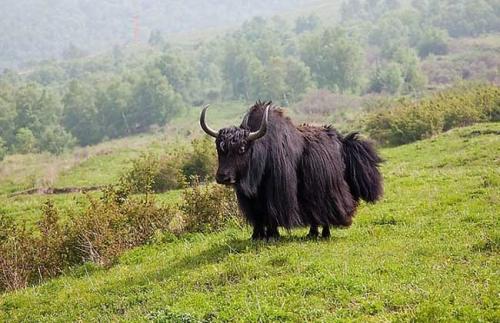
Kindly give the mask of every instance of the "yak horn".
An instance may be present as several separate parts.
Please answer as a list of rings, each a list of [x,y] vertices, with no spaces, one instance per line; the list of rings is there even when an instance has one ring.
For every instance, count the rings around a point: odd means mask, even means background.
[[[200,125],[203,130],[209,135],[216,138],[218,137],[219,132],[212,129],[206,124],[205,119],[206,110],[208,109],[209,105],[207,104],[203,109],[200,116]]]
[[[251,132],[248,136],[248,141],[252,141],[258,139],[262,137],[266,134],[267,130],[268,121],[268,117],[270,106],[269,104],[268,106],[266,106],[264,114],[262,120],[260,128],[256,131],[255,132]]]

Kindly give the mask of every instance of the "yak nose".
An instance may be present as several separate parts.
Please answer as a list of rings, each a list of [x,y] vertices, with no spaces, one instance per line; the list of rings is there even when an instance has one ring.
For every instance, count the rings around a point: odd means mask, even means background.
[[[229,184],[233,184],[235,182],[229,174],[221,173],[217,173],[216,176],[216,182],[219,184],[225,184],[225,185]]]

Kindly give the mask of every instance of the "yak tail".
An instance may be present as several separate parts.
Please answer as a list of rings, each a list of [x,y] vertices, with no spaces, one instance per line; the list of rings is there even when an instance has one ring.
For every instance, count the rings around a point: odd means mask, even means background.
[[[378,155],[372,143],[358,138],[358,133],[351,133],[342,139],[343,145],[343,155],[346,167],[345,172],[345,177],[354,198],[358,202],[360,198],[368,202],[375,202],[382,196],[383,190],[382,177],[378,167],[383,160]]]

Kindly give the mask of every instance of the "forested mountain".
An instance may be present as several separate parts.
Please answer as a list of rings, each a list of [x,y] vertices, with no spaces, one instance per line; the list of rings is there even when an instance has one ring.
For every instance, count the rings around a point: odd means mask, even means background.
[[[268,17],[312,0],[187,0],[183,1],[137,0],[1,0],[0,8],[0,70],[6,67],[13,67],[31,61],[72,56],[108,49],[115,45],[122,45],[134,40],[135,28],[138,32],[137,39],[147,42],[152,31],[158,31],[167,34],[191,31],[217,27],[235,26],[252,17],[258,15]]]

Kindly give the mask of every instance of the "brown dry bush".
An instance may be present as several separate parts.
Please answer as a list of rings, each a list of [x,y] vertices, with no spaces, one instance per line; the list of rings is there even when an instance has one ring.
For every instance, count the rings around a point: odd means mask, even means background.
[[[74,219],[75,239],[83,260],[90,261],[106,266],[112,264],[115,259],[125,251],[148,242],[154,235],[157,230],[166,230],[172,218],[173,210],[169,207],[159,206],[151,195],[147,194],[143,196],[129,197],[125,195],[122,189],[110,187],[104,190],[103,196],[99,199],[89,197],[90,205],[82,215]]]
[[[74,215],[71,219],[62,224],[56,207],[49,200],[43,207],[43,216],[34,229],[28,229],[26,225],[17,225],[10,219],[0,213],[0,282],[0,290],[12,290],[39,283],[48,278],[57,276],[71,266],[90,261],[106,266],[110,265],[125,251],[150,241],[158,230],[166,230],[174,213],[171,208],[158,205],[151,195],[129,197],[127,191],[118,187],[110,187],[105,189],[101,198],[95,198],[88,196],[90,205],[83,213]]]
[[[36,259],[35,249],[33,248],[34,240],[31,234],[24,225],[19,227],[14,225],[2,228],[2,234],[6,236],[0,243],[0,272],[0,290],[12,290],[26,287],[31,280],[35,277],[36,270],[35,257]]]
[[[101,197],[88,194],[89,205],[85,210],[72,215],[62,222],[58,209],[51,201],[47,201],[42,208],[43,214],[34,229],[24,225],[16,225],[13,220],[0,212],[0,286],[0,290],[12,290],[39,283],[46,279],[60,275],[70,267],[90,261],[103,266],[109,266],[124,252],[137,246],[145,244],[157,237],[157,232],[166,231],[176,234],[182,234],[188,232],[209,232],[222,230],[229,225],[242,225],[234,192],[229,188],[213,184],[200,184],[197,176],[189,181],[193,184],[184,191],[179,209],[181,224],[178,231],[171,228],[173,216],[179,214],[179,210],[172,207],[159,205],[151,194],[131,195],[133,191],[128,185],[111,186],[103,189]],[[146,188],[151,187],[146,180]]]
[[[68,227],[60,224],[58,212],[51,201],[47,201],[42,207],[43,215],[41,219],[37,224],[35,230],[29,230],[25,224],[16,225],[10,220],[4,217],[0,226],[0,251],[0,289],[14,289],[26,287],[30,284],[41,282],[45,278],[57,276],[66,268],[77,261],[77,250],[71,246],[71,238],[68,234]]]

